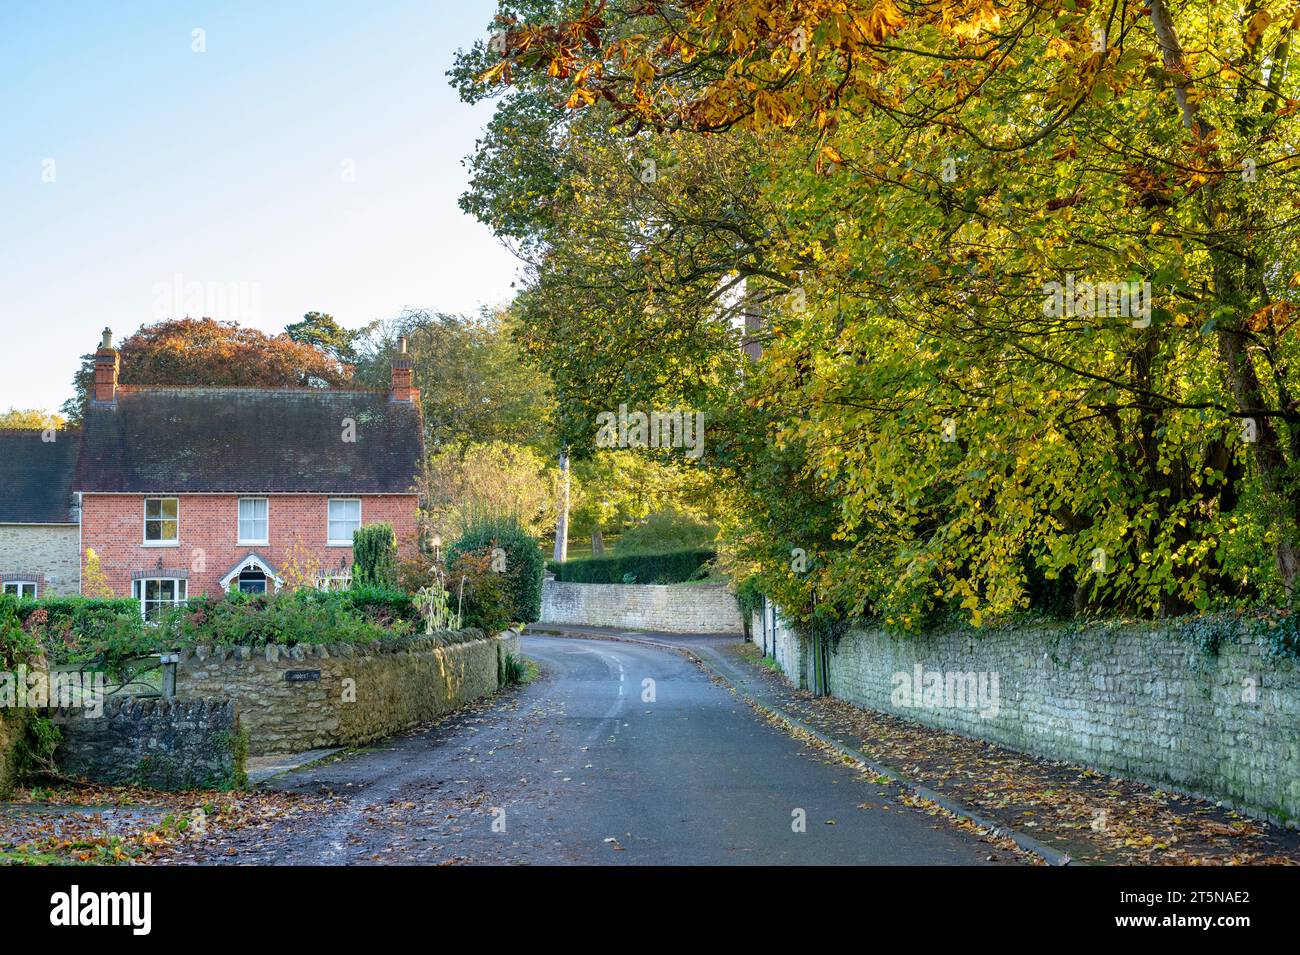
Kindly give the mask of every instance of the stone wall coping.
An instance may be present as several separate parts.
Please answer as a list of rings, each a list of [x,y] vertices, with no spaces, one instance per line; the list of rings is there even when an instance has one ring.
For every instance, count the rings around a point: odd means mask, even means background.
[[[426,652],[489,639],[499,640],[521,632],[513,628],[498,634],[490,634],[474,627],[457,631],[437,632],[431,635],[419,634],[372,644],[331,643],[327,644],[268,644],[259,646],[202,644],[177,650],[180,664],[195,662],[203,663],[304,661],[337,658],[362,658]]]
[[[134,718],[144,716],[153,716],[183,719],[197,719],[218,716],[228,716],[233,720],[236,716],[238,705],[236,700],[229,698],[213,698],[194,700],[169,700],[127,697],[123,699],[105,701],[102,716],[91,716],[84,707],[61,707],[48,709],[50,717],[57,720]]]
[[[1004,632],[1034,638],[1044,647],[1060,647],[1068,653],[1074,643],[1091,638],[1102,637],[1113,640],[1130,640],[1136,636],[1162,641],[1171,646],[1184,648],[1191,654],[1202,656],[1203,652],[1195,643],[1181,635],[1178,621],[1110,619],[1078,622],[1048,620],[996,625],[977,630],[967,626],[951,625],[913,632],[897,633],[871,621],[862,621],[850,625],[845,632],[872,636],[884,633],[892,640],[921,643],[937,638],[960,638],[977,645],[981,640]],[[1300,670],[1300,660],[1273,652],[1265,632],[1240,631],[1224,634],[1222,646],[1252,647],[1260,654],[1269,657],[1277,668]]]

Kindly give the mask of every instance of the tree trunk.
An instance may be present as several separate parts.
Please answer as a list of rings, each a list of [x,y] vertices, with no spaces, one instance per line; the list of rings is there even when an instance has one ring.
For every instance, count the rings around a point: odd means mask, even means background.
[[[554,552],[554,560],[562,562],[567,561],[567,544],[570,498],[570,478],[569,457],[567,447],[560,455],[561,483]]]
[[[1217,332],[1220,356],[1239,412],[1250,413],[1268,408],[1253,356],[1247,346],[1247,318],[1251,313],[1252,290],[1259,286],[1260,268],[1247,250],[1229,241],[1212,258],[1215,297],[1220,305],[1231,304],[1236,312],[1232,322],[1220,322]],[[1289,483],[1287,474],[1289,462],[1274,419],[1266,414],[1255,418],[1256,430],[1253,457],[1260,474],[1260,482],[1275,513],[1271,517],[1277,532],[1275,561],[1280,580],[1287,593],[1292,592],[1300,575],[1300,554],[1296,546],[1297,528],[1300,524],[1300,493]],[[1166,0],[1150,0],[1149,12],[1166,72],[1170,74],[1184,126],[1203,142],[1210,142],[1213,130],[1190,95],[1191,75]],[[1219,205],[1217,182],[1201,192],[1206,224],[1212,229],[1217,229]],[[1207,156],[1217,163],[1217,152],[1212,148]],[[1243,211],[1237,210],[1239,222]]]
[[[1286,473],[1288,465],[1278,432],[1271,417],[1261,416],[1255,419],[1256,431],[1254,457],[1259,470],[1261,484],[1281,513],[1274,516],[1273,523],[1279,528],[1274,560],[1282,584],[1287,593],[1292,592],[1300,575],[1300,554],[1296,550],[1295,536],[1300,518],[1300,507],[1294,490],[1287,487]],[[1218,336],[1221,358],[1228,371],[1231,386],[1238,409],[1244,411],[1265,408],[1264,397],[1252,358],[1244,346],[1243,336],[1239,332],[1225,329]]]
[[[593,556],[599,557],[603,555],[605,551],[602,533],[599,527],[592,529],[592,548]]]

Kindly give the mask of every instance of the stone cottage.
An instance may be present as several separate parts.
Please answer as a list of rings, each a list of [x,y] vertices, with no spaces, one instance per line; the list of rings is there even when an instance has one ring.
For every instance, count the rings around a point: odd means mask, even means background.
[[[73,487],[80,436],[79,431],[41,431],[0,429],[0,592],[26,597],[74,595],[80,592],[81,558],[78,502]]]

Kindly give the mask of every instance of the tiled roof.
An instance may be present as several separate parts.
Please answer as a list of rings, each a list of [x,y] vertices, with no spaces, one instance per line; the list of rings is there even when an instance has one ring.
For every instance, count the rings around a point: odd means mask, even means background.
[[[164,388],[120,388],[116,404],[91,403],[86,416],[84,446],[76,487],[85,492],[152,493],[404,493],[413,491],[422,460],[422,427],[417,407],[409,402],[393,401],[387,392],[328,389]]]
[[[73,483],[80,433],[76,431],[56,431],[52,442],[44,441],[42,431],[0,429],[0,524],[55,524],[76,523],[77,519],[74,509]]]

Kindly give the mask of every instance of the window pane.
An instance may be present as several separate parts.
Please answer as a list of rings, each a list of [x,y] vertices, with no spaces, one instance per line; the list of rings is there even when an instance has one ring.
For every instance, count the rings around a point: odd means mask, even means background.
[[[267,517],[268,509],[268,501],[264,499],[240,499],[239,504],[239,539],[251,541],[263,541],[268,539]]]
[[[153,519],[176,519],[178,512],[178,500],[173,498],[166,499],[156,498],[146,499],[146,517]]]
[[[344,500],[338,499],[329,501],[329,517],[328,540],[336,542],[351,541],[354,531],[360,527],[361,519],[361,502],[357,500]]]
[[[152,542],[178,541],[178,499],[168,499],[152,498],[145,501],[145,540]]]
[[[330,508],[330,520],[335,521],[358,521],[360,517],[360,502],[353,500],[331,500],[329,504]]]

